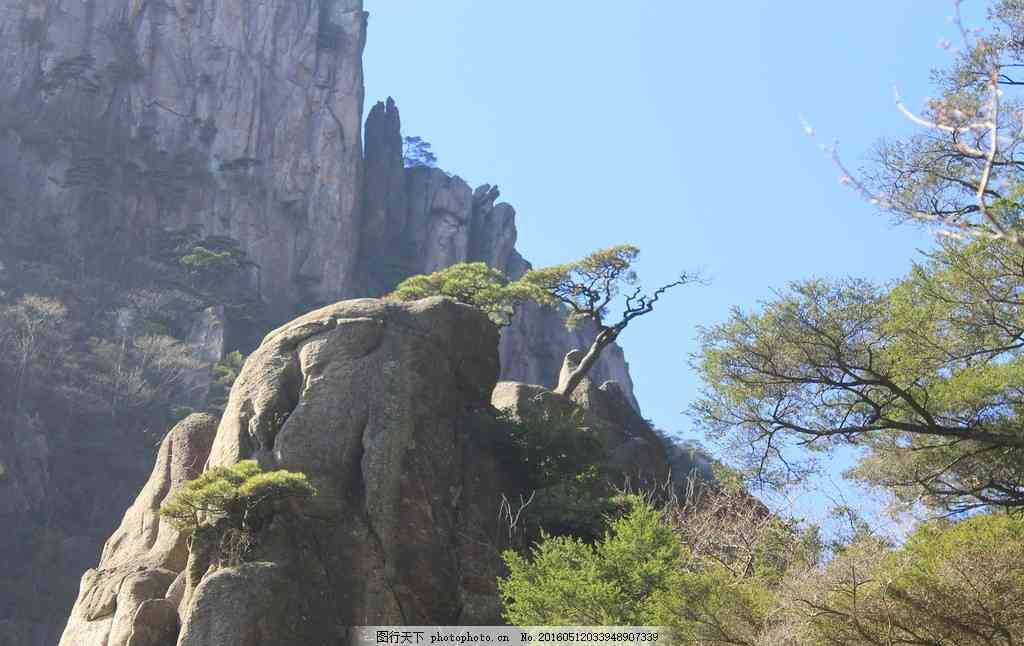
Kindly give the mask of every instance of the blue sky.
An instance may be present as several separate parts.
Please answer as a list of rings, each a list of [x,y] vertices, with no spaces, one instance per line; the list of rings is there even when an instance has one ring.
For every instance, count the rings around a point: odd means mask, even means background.
[[[933,236],[914,227],[893,225],[838,182],[839,175],[803,131],[797,117],[802,113],[825,140],[838,139],[846,161],[856,167],[877,137],[907,135],[913,129],[892,105],[892,83],[896,83],[910,107],[920,106],[930,94],[929,70],[949,60],[937,41],[955,38],[951,3],[940,0],[869,0],[862,2],[733,2],[534,0],[366,0],[370,16],[365,62],[367,103],[393,95],[401,111],[404,133],[431,141],[440,166],[473,184],[496,183],[518,212],[519,250],[536,265],[564,262],[616,243],[634,243],[642,249],[638,272],[646,285],[671,280],[680,270],[701,269],[711,284],[674,290],[656,312],[633,323],[621,337],[644,414],[663,428],[690,436],[691,422],[683,412],[701,385],[688,369],[697,327],[723,321],[732,306],[751,308],[790,281],[812,277],[858,276],[884,281],[903,275],[918,250],[932,246]],[[979,24],[984,2],[965,1],[967,24]]]

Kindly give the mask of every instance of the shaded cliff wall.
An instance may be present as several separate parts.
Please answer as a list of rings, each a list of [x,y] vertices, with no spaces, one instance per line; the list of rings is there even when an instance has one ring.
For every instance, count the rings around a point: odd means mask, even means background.
[[[27,227],[47,225],[80,240],[102,233],[106,244],[137,245],[158,228],[198,224],[205,234],[235,237],[261,270],[264,300],[283,306],[299,302],[298,284],[314,299],[331,300],[352,292],[361,184],[363,83],[361,57],[367,21],[360,0],[271,0],[255,3],[244,0],[145,2],[137,0],[1,0],[0,11],[0,153],[0,191],[5,225]],[[88,256],[88,250],[73,247],[70,252]]]
[[[167,0],[0,0],[0,275],[16,294],[29,286],[4,276],[18,276],[24,263],[53,269],[65,283],[83,284],[101,277],[116,289],[116,277],[131,275],[130,255],[145,254],[156,231],[195,224],[204,235],[236,238],[255,265],[247,289],[261,294],[271,317],[283,322],[306,302],[328,301],[354,291],[362,165],[362,56],[366,24],[361,0]],[[57,392],[43,411],[0,409],[0,552],[0,645],[53,646],[74,600],[77,571],[89,566],[153,462],[153,440],[142,428],[120,421],[100,430],[70,400]]]

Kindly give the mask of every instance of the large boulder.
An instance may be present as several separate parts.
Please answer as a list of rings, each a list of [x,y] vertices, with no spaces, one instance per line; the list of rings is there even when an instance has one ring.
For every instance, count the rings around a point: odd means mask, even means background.
[[[160,501],[181,482],[172,456],[181,425],[167,439],[152,478],[105,549],[99,568],[89,571],[60,646],[158,643],[172,623],[178,645],[251,646],[288,643],[337,644],[354,624],[489,624],[501,622],[496,586],[507,537],[496,517],[503,497],[521,494],[515,480],[474,432],[493,417],[490,398],[498,376],[498,330],[481,311],[440,297],[408,303],[368,299],[341,302],[310,313],[268,334],[240,372],[213,440],[192,471],[255,458],[266,468],[305,472],[319,493],[307,504],[280,511],[260,532],[249,562],[236,567],[221,566],[214,549],[195,537],[186,551],[178,535],[156,516]]]

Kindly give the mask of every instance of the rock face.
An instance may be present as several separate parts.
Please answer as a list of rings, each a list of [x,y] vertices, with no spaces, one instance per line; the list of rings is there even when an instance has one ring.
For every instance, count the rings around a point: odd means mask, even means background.
[[[88,571],[60,646],[154,643],[173,618],[178,645],[338,644],[351,624],[493,623],[499,621],[495,584],[504,537],[495,517],[502,493],[517,494],[515,478],[474,442],[474,429],[488,413],[491,391],[498,377],[497,330],[481,312],[444,298],[402,304],[370,299],[348,301],[314,311],[269,334],[244,364],[214,438],[210,418],[194,416],[179,424],[164,442],[152,477],[106,546],[98,569]],[[251,457],[268,467],[305,472],[320,493],[302,515],[276,517],[260,538],[253,563],[218,569],[195,546],[187,556],[181,536],[157,516],[159,505],[185,477],[207,466],[228,465]]]
[[[127,511],[120,526],[105,544],[99,565],[82,576],[79,595],[60,642],[61,645],[100,644],[123,646],[145,644],[143,633],[150,636],[148,644],[163,644],[168,642],[155,640],[177,632],[176,604],[165,601],[165,595],[185,566],[188,553],[184,538],[158,516],[160,505],[184,482],[199,475],[202,471],[215,435],[217,420],[209,415],[194,414],[182,421],[169,432],[161,444],[152,474],[133,504]]]
[[[285,310],[298,296],[294,287],[300,281],[314,298],[329,299],[355,291],[354,266],[358,244],[362,155],[361,136],[363,93],[361,54],[365,41],[366,19],[361,0],[274,0],[253,4],[249,0],[149,2],[131,0],[43,1],[1,0],[0,19],[4,35],[0,51],[0,172],[6,178],[1,187],[8,225],[58,218],[60,228],[95,227],[97,218],[126,245],[141,240],[155,228],[198,224],[206,235],[232,236],[261,268],[263,296]],[[96,218],[73,218],[71,214],[96,211]]]

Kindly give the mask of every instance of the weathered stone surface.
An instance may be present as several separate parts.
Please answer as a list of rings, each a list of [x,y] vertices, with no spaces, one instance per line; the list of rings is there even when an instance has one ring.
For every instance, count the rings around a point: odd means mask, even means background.
[[[393,286],[406,277],[419,272],[420,262],[411,248],[406,248],[405,226],[408,215],[408,196],[405,186],[406,177],[402,155],[403,148],[399,112],[392,99],[388,98],[387,103],[377,102],[366,118],[365,136],[363,211],[359,266],[362,276],[361,285],[366,295],[381,295],[391,290]]]
[[[501,620],[495,580],[501,569],[500,552],[508,543],[496,516],[503,494],[515,498],[521,491],[515,479],[474,433],[493,413],[488,401],[498,376],[498,330],[481,311],[440,297],[409,303],[360,298],[321,308],[271,332],[249,358],[234,385],[213,443],[179,453],[201,458],[182,464],[175,451],[202,426],[208,435],[212,420],[194,416],[174,429],[162,447],[154,475],[107,546],[98,569],[88,571],[61,646],[150,643],[180,621],[178,645],[337,644],[351,625],[379,623],[494,623]],[[186,476],[194,477],[202,466],[228,465],[252,457],[267,467],[305,472],[320,493],[302,509],[281,510],[261,532],[251,562],[235,568],[218,565],[214,546],[194,538],[186,557],[180,538],[152,518],[159,504]],[[166,606],[177,607],[173,623]]]
[[[198,476],[202,471],[211,447],[217,422],[216,418],[205,414],[193,414],[181,421],[170,431],[161,444],[152,474],[133,504],[127,511],[120,526],[105,544],[100,562],[101,568],[118,566],[127,563],[138,564],[142,558],[148,565],[180,571],[184,564],[186,556],[183,539],[177,531],[159,516],[159,506],[185,482]]]
[[[136,611],[149,599],[163,599],[172,583],[184,567],[188,554],[183,537],[159,516],[159,507],[182,483],[201,474],[213,441],[217,420],[209,415],[193,414],[178,423],[167,435],[161,444],[152,474],[133,504],[126,512],[121,525],[106,543],[98,567],[87,571],[82,577],[79,595],[60,641],[61,646],[90,646],[97,644],[124,646],[132,635]]]
[[[197,314],[193,321],[186,340],[196,358],[207,363],[216,363],[223,358],[225,350],[225,330],[226,322],[225,309],[223,304],[206,308]]]
[[[178,630],[178,621],[176,605],[168,600],[156,598],[144,601],[140,604],[132,620],[132,629],[126,646],[169,646],[175,643]]]
[[[497,552],[471,557],[462,544],[464,532],[481,532],[492,545],[500,544],[494,515],[502,492],[484,470],[498,467],[471,456],[474,450],[469,441],[477,414],[485,414],[491,390],[498,376],[497,331],[480,311],[436,297],[408,304],[366,299],[344,302],[312,312],[269,334],[249,359],[234,386],[211,454],[210,465],[229,464],[253,455],[269,466],[306,472],[320,492],[313,515],[322,521],[308,522],[300,537],[282,535],[265,543],[261,558],[291,567],[296,580],[311,581],[300,594],[319,589],[326,599],[318,610],[340,624],[441,622],[483,618],[464,615],[464,597],[479,590],[463,590],[457,572],[483,568],[492,582],[498,567]],[[468,509],[462,492],[471,478],[477,498]]]
[[[103,262],[79,242],[96,238],[96,249],[143,249],[156,230],[194,225],[204,234],[234,237],[254,263],[243,280],[246,296],[258,295],[278,321],[314,304],[389,291],[399,279],[465,260],[482,260],[516,277],[530,267],[516,250],[515,212],[489,184],[476,188],[437,169],[403,169],[399,113],[392,103],[373,110],[367,122],[365,156],[361,128],[363,93],[361,54],[367,31],[362,0],[248,0],[148,2],[136,0],[0,0],[0,277],[12,275],[19,258],[10,248],[41,233],[65,246],[53,251],[85,263]],[[74,582],[145,476],[152,449],[143,441],[109,446],[86,459],[42,429],[0,435],[0,525],[19,528],[0,538],[0,571],[15,572],[4,564],[18,563],[18,581],[0,592],[0,642],[51,646],[75,594]],[[502,377],[553,386],[566,348],[587,346],[592,331],[566,332],[559,312],[530,306],[501,334]],[[629,374],[616,346],[595,366],[595,378],[618,380],[632,402]],[[79,514],[64,514],[62,505],[74,505]],[[111,495],[95,495],[110,483]]]
[[[573,394],[574,401],[611,424],[613,428],[618,429],[617,440],[609,443],[609,465],[629,478],[631,484],[643,487],[649,487],[666,482],[670,470],[664,446],[651,427],[638,413],[619,384],[613,381],[607,381],[595,389],[591,384],[585,389],[578,388]]]
[[[141,239],[154,228],[195,224],[206,234],[233,236],[261,269],[263,296],[286,312],[299,296],[294,286],[301,281],[312,299],[329,300],[354,290],[362,158],[361,134],[363,93],[361,54],[365,40],[366,19],[361,0],[292,0],[153,3],[124,0],[69,2],[2,0],[0,10],[4,36],[0,45],[0,168],[7,179],[2,188],[12,223],[58,217],[68,229],[97,226],[90,216],[71,220],[69,214],[81,213],[98,189],[113,197],[102,205],[104,216],[125,245]]]
[[[248,563],[237,567],[220,570],[205,578],[195,594],[192,609],[177,641],[178,646],[262,646],[292,644],[317,644],[340,643],[324,640],[310,641],[306,639],[311,631],[308,618],[298,614],[292,595],[297,585],[289,580],[282,567],[267,563]]]
[[[225,333],[227,321],[223,304],[206,308],[195,315],[186,338],[189,350],[193,358],[199,362],[194,370],[190,370],[185,378],[189,385],[188,390],[191,394],[192,405],[200,409],[206,402],[214,376],[210,368],[225,356]]]

